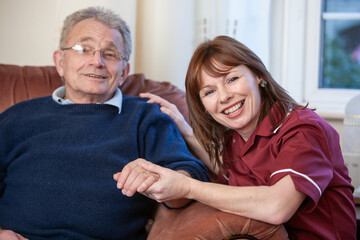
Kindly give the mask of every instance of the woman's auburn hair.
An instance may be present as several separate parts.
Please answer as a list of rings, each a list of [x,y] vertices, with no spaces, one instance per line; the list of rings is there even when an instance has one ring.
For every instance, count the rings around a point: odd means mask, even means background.
[[[212,161],[223,169],[224,165],[220,158],[225,156],[225,139],[228,129],[213,119],[207,112],[200,97],[200,90],[202,82],[202,72],[214,77],[221,77],[227,75],[232,68],[242,65],[244,65],[252,71],[254,75],[267,82],[267,86],[263,87],[259,86],[261,98],[260,116],[257,125],[268,115],[274,130],[285,118],[287,114],[290,110],[300,106],[272,77],[259,57],[242,43],[228,36],[219,36],[211,40],[205,41],[197,47],[190,61],[186,76],[186,98],[189,111],[190,124],[193,129],[194,135],[206,151]],[[278,117],[270,111],[273,106],[277,108],[275,112],[281,116]]]

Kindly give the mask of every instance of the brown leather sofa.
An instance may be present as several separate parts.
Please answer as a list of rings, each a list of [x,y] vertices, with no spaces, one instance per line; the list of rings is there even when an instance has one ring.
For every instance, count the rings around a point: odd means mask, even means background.
[[[149,233],[148,239],[152,240],[199,239],[213,240],[228,239],[288,239],[287,234],[283,226],[276,226],[235,215],[222,212],[197,202],[195,202],[185,208],[176,210],[169,210],[160,204],[154,217],[154,220]],[[61,80],[54,66],[20,66],[16,65],[0,64],[0,113],[4,111],[11,106],[19,102],[38,97],[51,95],[53,90],[62,85]],[[141,92],[150,92],[158,95],[175,104],[188,120],[188,112],[184,92],[167,82],[158,82],[147,79],[143,74],[134,74],[129,76],[121,87],[123,93],[129,95],[137,95]],[[0,142],[6,140],[1,138]]]

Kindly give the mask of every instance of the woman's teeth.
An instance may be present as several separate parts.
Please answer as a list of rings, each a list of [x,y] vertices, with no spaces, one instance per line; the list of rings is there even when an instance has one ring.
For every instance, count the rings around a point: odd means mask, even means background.
[[[238,111],[242,106],[244,102],[245,101],[241,101],[241,102],[228,109],[224,110],[224,114],[227,115],[233,114],[234,113]]]

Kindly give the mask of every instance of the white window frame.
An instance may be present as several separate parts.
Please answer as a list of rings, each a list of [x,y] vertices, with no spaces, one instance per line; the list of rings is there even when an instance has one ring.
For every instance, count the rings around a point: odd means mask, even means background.
[[[320,39],[321,35],[321,0],[274,0],[272,10],[275,11],[272,18],[273,31],[271,49],[272,49],[271,58],[270,70],[275,78],[290,94],[298,102],[304,104],[309,103],[309,106],[317,109],[317,113],[325,118],[338,119],[344,118],[346,104],[351,98],[360,93],[360,90],[324,89],[319,88],[320,51],[321,43]]]
[[[360,93],[360,90],[346,89],[321,89],[318,87],[320,72],[319,74],[320,66],[320,48],[321,40],[320,42],[321,32],[321,0],[307,0],[307,16],[305,45],[306,47],[306,55],[304,64],[305,74],[305,91],[304,100],[310,102],[310,104],[315,106],[322,115],[338,118],[343,118],[345,114],[345,108],[346,104],[351,98]],[[328,19],[334,15],[332,14],[325,13],[326,18]],[[356,16],[348,14],[350,15],[343,15],[344,18],[349,17],[353,18]],[[340,17],[340,14],[336,15]]]

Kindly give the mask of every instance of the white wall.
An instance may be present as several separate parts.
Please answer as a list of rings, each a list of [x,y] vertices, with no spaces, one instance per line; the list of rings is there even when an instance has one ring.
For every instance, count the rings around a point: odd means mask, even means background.
[[[167,81],[173,83],[181,89],[185,89],[184,84],[187,67],[194,49],[193,45],[194,41],[194,0],[138,0],[138,5],[137,40],[136,67],[135,71],[140,72],[145,74],[147,78],[159,81]]]
[[[0,63],[24,65],[53,65],[52,56],[53,52],[58,48],[61,28],[65,17],[76,10],[90,6],[102,6],[111,9],[118,14],[128,23],[131,30],[133,39],[135,39],[136,21],[136,10],[137,0],[39,0],[0,0]],[[133,58],[131,58],[129,63],[133,63]],[[134,49],[135,43],[132,44]]]

